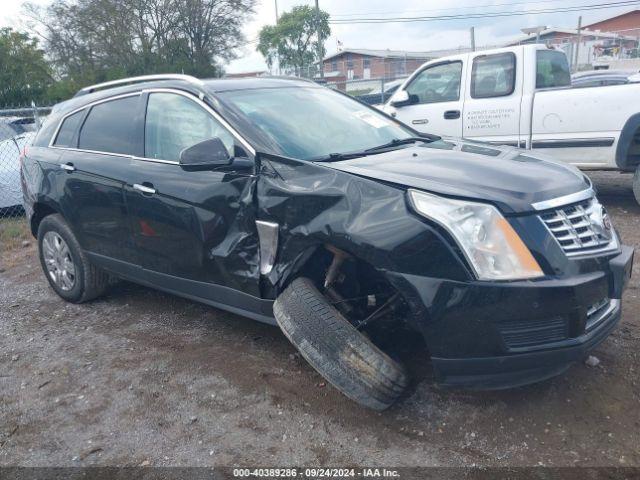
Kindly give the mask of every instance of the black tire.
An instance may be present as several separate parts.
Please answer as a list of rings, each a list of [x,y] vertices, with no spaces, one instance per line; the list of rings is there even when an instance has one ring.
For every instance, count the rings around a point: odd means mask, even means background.
[[[103,294],[112,282],[112,278],[107,273],[91,264],[86,254],[81,247],[72,231],[61,215],[53,214],[44,218],[39,225],[37,236],[40,262],[45,276],[56,293],[65,300],[74,303],[82,303],[94,299]],[[73,285],[70,289],[66,290],[56,283],[50,274],[46,265],[43,250],[43,240],[48,232],[54,232],[63,239],[68,247],[69,253],[75,267],[75,272]]]
[[[408,384],[408,378],[403,367],[379,349],[364,335],[357,330],[340,312],[333,307],[308,278],[298,278],[291,283],[276,300],[274,306],[274,315],[281,329],[301,354],[321,375],[346,396],[364,406],[377,410],[384,410],[394,403],[403,392]]]
[[[638,204],[640,204],[640,166],[638,166],[635,172],[633,180],[633,190],[635,198]]]

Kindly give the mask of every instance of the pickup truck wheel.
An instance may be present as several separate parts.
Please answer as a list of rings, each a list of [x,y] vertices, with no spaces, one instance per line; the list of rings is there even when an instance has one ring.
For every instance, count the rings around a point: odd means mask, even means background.
[[[276,300],[274,306],[274,315],[281,329],[306,360],[326,379],[346,396],[364,406],[377,410],[384,410],[394,403],[406,388],[408,379],[403,367],[383,352],[361,333],[337,310],[329,302],[308,278],[298,278],[291,283]]]
[[[91,264],[68,225],[59,214],[53,214],[44,218],[40,223],[37,234],[41,266],[49,283],[56,293],[65,300],[74,303],[82,303],[93,299],[103,294],[111,282],[111,277],[105,272]]]
[[[640,204],[640,166],[638,166],[635,172],[633,182],[633,190],[635,198],[638,204]]]

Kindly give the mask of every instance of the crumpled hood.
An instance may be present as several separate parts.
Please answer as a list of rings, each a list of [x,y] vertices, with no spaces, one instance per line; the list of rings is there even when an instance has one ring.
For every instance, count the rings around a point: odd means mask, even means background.
[[[520,213],[534,210],[531,204],[581,191],[591,187],[584,175],[574,167],[554,160],[511,147],[499,147],[488,144],[454,139],[445,139],[428,144],[418,145],[356,159],[322,164],[329,167],[361,176],[445,195],[492,202],[506,213]]]

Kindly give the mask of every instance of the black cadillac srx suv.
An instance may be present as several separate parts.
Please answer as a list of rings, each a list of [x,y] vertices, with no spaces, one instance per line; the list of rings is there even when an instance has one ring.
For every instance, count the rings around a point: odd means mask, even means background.
[[[58,295],[71,302],[85,302],[102,294],[114,278],[123,278],[279,326],[308,362],[349,398],[379,410],[394,402],[409,383],[405,357],[395,351],[400,338],[418,339],[431,359],[437,383],[475,388],[504,388],[539,381],[561,373],[605,338],[620,319],[621,297],[631,272],[633,249],[623,246],[585,176],[570,166],[538,158],[514,148],[422,135],[388,116],[335,91],[304,81],[272,78],[202,81],[188,76],[166,75],[127,79],[89,87],[55,108],[22,158],[22,179],[26,208],[46,278]]]

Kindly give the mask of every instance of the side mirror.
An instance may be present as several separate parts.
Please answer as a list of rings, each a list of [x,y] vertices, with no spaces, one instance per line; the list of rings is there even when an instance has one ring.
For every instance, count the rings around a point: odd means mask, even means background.
[[[220,138],[216,137],[205,140],[183,150],[180,154],[180,164],[184,169],[200,170],[204,170],[217,167],[229,165],[232,159]]]
[[[400,107],[415,104],[419,102],[418,96],[414,94],[410,94],[405,90],[397,90],[393,95],[390,100],[390,105],[394,107]]]

